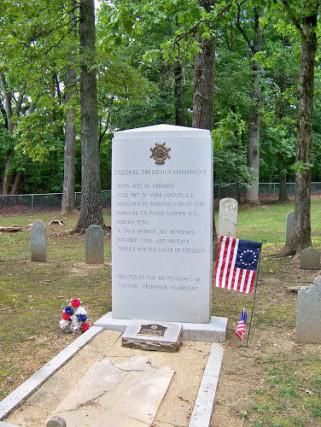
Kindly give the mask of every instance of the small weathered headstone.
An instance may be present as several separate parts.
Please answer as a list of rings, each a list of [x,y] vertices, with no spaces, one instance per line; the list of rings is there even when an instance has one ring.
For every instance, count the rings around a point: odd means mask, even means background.
[[[235,237],[236,235],[237,220],[238,210],[238,203],[235,199],[231,198],[225,198],[220,200],[219,210],[218,231],[218,235],[227,236],[231,236]]]
[[[47,421],[46,426],[47,427],[66,427],[66,422],[64,418],[60,416],[53,416]]]
[[[85,237],[86,243],[86,264],[104,264],[104,233],[102,227],[98,225],[91,225],[87,228]]]
[[[173,323],[158,323],[139,322],[127,327],[122,337],[122,345],[125,347],[138,348],[144,350],[149,350],[173,352],[179,350],[182,332],[182,325]]]
[[[292,235],[294,230],[295,220],[295,212],[293,211],[287,215],[286,228],[286,243],[285,241],[286,246],[289,246],[291,243]]]
[[[300,258],[300,268],[306,270],[319,270],[320,268],[320,253],[314,249],[310,247],[301,251]]]
[[[47,262],[47,238],[46,227],[42,220],[38,220],[32,225],[31,232],[31,261]]]
[[[296,330],[296,337],[298,342],[311,343],[316,343],[321,344],[321,278],[318,277],[313,284],[305,288],[301,288],[298,294],[297,307]]]

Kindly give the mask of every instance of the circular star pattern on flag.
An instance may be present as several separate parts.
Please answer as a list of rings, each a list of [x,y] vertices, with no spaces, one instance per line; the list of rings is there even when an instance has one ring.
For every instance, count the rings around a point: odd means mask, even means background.
[[[250,249],[246,249],[242,251],[240,255],[240,261],[243,267],[244,266],[246,268],[250,268],[256,265],[257,263],[258,258],[258,254],[257,251]]]

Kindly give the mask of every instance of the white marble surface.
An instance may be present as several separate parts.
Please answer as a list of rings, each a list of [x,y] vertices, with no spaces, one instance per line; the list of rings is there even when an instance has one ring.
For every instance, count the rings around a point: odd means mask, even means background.
[[[211,316],[209,323],[180,323],[183,329],[182,336],[183,341],[184,340],[210,342],[225,342],[226,338],[228,319],[223,317]],[[124,332],[127,327],[136,323],[136,319],[121,319],[113,318],[112,313],[110,312],[104,315],[95,322],[95,326],[108,330],[114,330]],[[145,319],[149,324],[151,320]]]
[[[212,143],[209,131],[182,127],[161,125],[116,133],[113,141],[112,194],[112,303],[113,317],[123,319],[140,318],[153,320],[202,323],[209,323],[211,310],[212,252]],[[165,144],[170,158],[164,159],[164,164],[158,165],[152,155],[155,144]]]

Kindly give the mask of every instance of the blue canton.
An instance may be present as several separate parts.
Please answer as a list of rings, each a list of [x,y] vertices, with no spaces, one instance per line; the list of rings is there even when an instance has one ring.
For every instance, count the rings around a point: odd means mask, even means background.
[[[262,244],[257,242],[251,241],[239,240],[239,241],[235,265],[236,269],[237,268],[256,271],[258,265],[260,250]]]

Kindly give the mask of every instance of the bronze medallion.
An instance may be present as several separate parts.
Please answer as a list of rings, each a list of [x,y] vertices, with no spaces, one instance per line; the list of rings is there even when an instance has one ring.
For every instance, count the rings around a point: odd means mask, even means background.
[[[160,336],[164,336],[166,331],[167,327],[157,324],[143,324],[137,334],[138,335]]]
[[[154,147],[150,149],[152,153],[150,157],[154,159],[155,160],[155,164],[159,165],[163,165],[167,159],[170,159],[169,151],[170,153],[171,149],[172,148],[167,147],[165,142],[163,143],[155,143]]]

